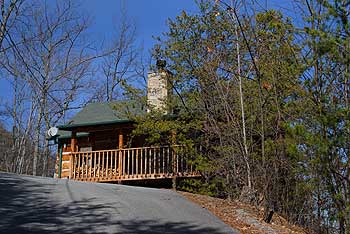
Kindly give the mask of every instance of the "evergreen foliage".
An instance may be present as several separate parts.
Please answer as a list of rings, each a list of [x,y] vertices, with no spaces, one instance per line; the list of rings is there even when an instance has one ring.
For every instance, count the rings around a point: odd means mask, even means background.
[[[203,176],[203,181],[184,181],[181,186],[184,190],[231,198],[239,198],[278,212],[293,222],[303,226],[313,233],[350,233],[350,197],[349,136],[350,130],[349,111],[350,59],[349,4],[344,0],[306,2],[305,8],[311,12],[304,17],[304,30],[297,30],[291,20],[278,11],[272,10],[242,14],[220,1],[199,1],[199,13],[190,14],[183,12],[174,20],[169,20],[169,31],[159,38],[154,51],[154,58],[166,60],[167,68],[173,74],[169,79],[179,95],[174,95],[170,103],[178,113],[176,118],[166,119],[159,114],[151,114],[138,120],[138,128],[134,133],[139,134],[147,132],[150,143],[174,143],[172,132],[176,132],[176,143],[190,146],[201,145],[201,152],[197,152],[194,164]]]

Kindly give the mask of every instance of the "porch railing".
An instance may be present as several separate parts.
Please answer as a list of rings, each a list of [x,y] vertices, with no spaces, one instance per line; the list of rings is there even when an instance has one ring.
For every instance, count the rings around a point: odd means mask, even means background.
[[[71,168],[71,174],[70,178],[78,180],[107,181],[110,180],[121,180],[149,178],[165,178],[175,176],[194,176],[199,174],[193,168],[190,156],[183,146],[160,146],[158,147],[153,147],[131,148],[112,150],[91,151],[87,152],[76,152],[72,153]]]

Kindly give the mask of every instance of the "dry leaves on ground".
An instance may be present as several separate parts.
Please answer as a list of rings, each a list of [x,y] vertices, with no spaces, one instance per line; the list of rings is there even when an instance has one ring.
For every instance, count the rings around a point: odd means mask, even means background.
[[[222,220],[227,224],[236,229],[240,230],[241,233],[246,234],[291,234],[305,234],[306,232],[301,228],[294,225],[289,224],[285,219],[277,214],[274,214],[271,224],[268,224],[262,221],[262,210],[259,210],[252,206],[236,201],[232,201],[201,195],[178,191],[188,199],[194,202],[207,209]]]

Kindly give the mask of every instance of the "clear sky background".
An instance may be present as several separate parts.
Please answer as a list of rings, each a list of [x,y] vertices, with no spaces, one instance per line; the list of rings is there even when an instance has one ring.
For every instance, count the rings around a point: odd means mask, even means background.
[[[90,35],[94,41],[99,42],[103,40],[107,42],[111,37],[111,33],[117,25],[122,8],[126,9],[128,19],[134,21],[136,28],[137,43],[143,47],[145,56],[150,56],[149,52],[155,43],[153,36],[159,36],[168,30],[168,27],[166,23],[169,18],[173,19],[184,10],[190,14],[194,14],[198,12],[197,6],[195,0],[81,0],[81,11],[91,16],[92,20],[92,24],[90,28]],[[297,11],[294,7],[293,0],[260,0],[258,2],[262,8],[276,8],[282,11],[289,16],[295,16]],[[0,104],[9,100],[11,100],[11,90],[7,80],[0,77]]]
[[[196,9],[196,4],[194,0],[178,0],[174,1],[170,0],[81,0],[81,9],[82,13],[86,13],[92,17],[92,24],[90,28],[90,34],[96,42],[103,40],[107,41],[115,27],[117,26],[122,7],[126,8],[127,15],[129,19],[135,22],[136,28],[137,43],[144,47],[144,50],[146,57],[156,41],[151,36],[158,36],[167,30],[167,26],[166,22],[168,18],[174,18],[181,13],[182,10],[189,12],[195,13]],[[11,91],[7,80],[0,78],[0,103],[12,98],[11,97]]]
[[[84,0],[82,3],[83,11],[85,11],[93,17],[94,24],[92,25],[91,29],[96,35],[96,39],[102,39],[109,36],[109,32],[115,27],[118,22],[119,15],[123,6],[126,10],[129,19],[135,22],[136,25],[137,35],[139,42],[143,43],[145,49],[151,49],[154,43],[152,36],[157,36],[168,29],[167,28],[166,22],[168,18],[174,18],[181,13],[182,9],[193,13],[197,11],[195,0],[118,0]]]

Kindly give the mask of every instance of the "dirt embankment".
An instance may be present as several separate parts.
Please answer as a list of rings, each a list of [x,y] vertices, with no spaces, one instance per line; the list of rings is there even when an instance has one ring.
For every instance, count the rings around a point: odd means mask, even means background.
[[[222,220],[227,224],[245,234],[307,234],[302,228],[289,224],[285,219],[277,214],[274,214],[270,225],[262,221],[263,210],[259,210],[252,206],[247,205],[237,201],[230,201],[223,199],[215,198],[207,196],[177,191],[188,199],[198,204],[203,208],[207,209]]]

